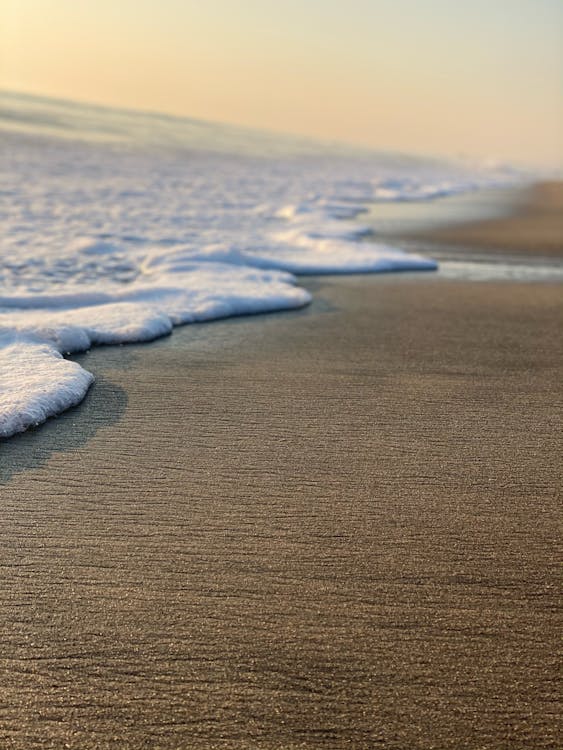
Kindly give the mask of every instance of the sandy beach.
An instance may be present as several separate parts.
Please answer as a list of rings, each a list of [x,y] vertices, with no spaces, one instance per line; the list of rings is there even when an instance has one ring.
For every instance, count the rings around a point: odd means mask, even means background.
[[[416,232],[412,239],[433,245],[461,248],[473,252],[480,250],[496,253],[520,254],[535,257],[540,256],[558,258],[563,257],[563,183],[554,181],[536,184],[512,194],[510,200],[499,200],[503,194],[493,196],[501,205],[500,215],[490,218],[465,222],[458,222],[429,230]]]
[[[559,284],[450,281],[431,273],[313,278],[302,282],[314,293],[314,304],[300,311],[187,326],[150,345],[99,348],[79,358],[97,379],[82,405],[0,446],[0,649],[4,666],[0,686],[0,747],[22,749],[241,749],[394,748],[398,749],[555,748],[561,744],[557,649],[560,624],[557,564],[562,479],[563,295]],[[515,194],[513,215],[446,231],[445,242],[561,256],[561,188],[545,186]],[[426,245],[440,240],[435,232],[418,239]]]

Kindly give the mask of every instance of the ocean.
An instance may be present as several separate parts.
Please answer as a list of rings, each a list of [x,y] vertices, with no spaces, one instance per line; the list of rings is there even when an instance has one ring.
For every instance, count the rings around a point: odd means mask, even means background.
[[[436,261],[379,241],[372,225],[363,225],[357,218],[377,202],[422,201],[509,182],[515,176],[510,168],[472,166],[457,162],[377,152],[152,113],[130,112],[6,92],[0,94],[0,203],[2,231],[0,250],[0,439],[25,430],[82,401],[94,376],[68,357],[98,344],[121,344],[150,340],[171,333],[174,326],[226,317],[300,307],[311,302],[304,275],[436,270]]]

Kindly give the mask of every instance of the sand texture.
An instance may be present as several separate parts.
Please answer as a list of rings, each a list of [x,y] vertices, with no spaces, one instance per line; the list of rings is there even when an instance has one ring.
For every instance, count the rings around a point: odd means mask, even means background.
[[[34,431],[0,444],[0,520],[0,747],[19,749],[235,749],[286,750],[328,748],[463,749],[560,748],[557,655],[560,618],[557,566],[562,484],[563,296],[560,284],[450,282],[429,274],[423,276],[349,277],[306,281],[316,296],[312,307],[301,311],[187,327],[152,345],[96,349],[83,359],[98,378],[84,404]]]

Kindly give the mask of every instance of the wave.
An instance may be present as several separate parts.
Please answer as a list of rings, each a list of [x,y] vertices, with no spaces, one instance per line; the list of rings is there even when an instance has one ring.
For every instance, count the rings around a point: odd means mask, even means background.
[[[170,333],[173,326],[229,316],[293,308],[308,304],[312,296],[298,284],[295,274],[356,273],[436,269],[435,261],[383,244],[356,220],[371,202],[379,200],[419,200],[499,182],[499,175],[441,162],[342,149],[179,118],[123,112],[12,94],[0,97],[2,149],[0,176],[3,234],[0,246],[0,437],[8,438],[80,402],[93,381],[92,375],[66,357],[97,344],[119,344],[153,339]]]

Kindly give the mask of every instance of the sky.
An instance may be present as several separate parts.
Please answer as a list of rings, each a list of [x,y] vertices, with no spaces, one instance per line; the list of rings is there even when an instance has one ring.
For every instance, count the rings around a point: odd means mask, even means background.
[[[104,104],[165,112],[414,153],[461,155],[543,165],[563,166],[563,0],[244,0],[2,0],[0,7],[0,88]]]

